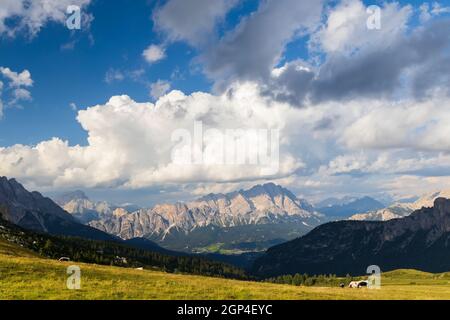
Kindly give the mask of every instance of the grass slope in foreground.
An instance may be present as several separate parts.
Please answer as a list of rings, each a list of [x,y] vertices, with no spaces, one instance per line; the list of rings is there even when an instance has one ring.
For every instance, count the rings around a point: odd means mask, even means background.
[[[60,262],[40,257],[30,251],[0,240],[0,299],[450,299],[450,273],[436,274],[425,273],[413,270],[398,270],[384,274],[382,278],[382,289],[378,290],[319,287],[299,287],[295,286],[222,279],[199,276],[172,274],[162,272],[96,265],[73,262]],[[80,265],[82,274],[81,290],[70,290],[66,288],[66,267],[72,264]]]

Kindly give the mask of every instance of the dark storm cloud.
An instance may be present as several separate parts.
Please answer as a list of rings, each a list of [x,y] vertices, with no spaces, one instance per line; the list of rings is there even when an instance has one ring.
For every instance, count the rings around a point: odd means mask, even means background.
[[[400,35],[392,45],[383,47],[375,46],[364,48],[351,56],[332,52],[327,55],[323,64],[316,69],[310,68],[298,68],[298,63],[292,62],[286,65],[283,72],[276,77],[272,76],[271,72],[275,63],[282,53],[287,42],[292,39],[293,33],[300,28],[296,10],[303,11],[310,4],[294,1],[297,6],[288,6],[285,1],[269,2],[256,13],[243,21],[234,32],[226,37],[212,50],[203,56],[206,73],[216,81],[216,85],[220,88],[224,87],[233,80],[250,80],[260,82],[263,95],[301,107],[308,101],[315,103],[330,101],[339,101],[357,98],[394,98],[399,94],[406,93],[418,98],[423,98],[434,89],[441,87],[449,93],[450,75],[450,19],[439,20],[418,28],[411,33]],[[317,21],[321,8],[321,4],[308,8],[309,12],[317,12],[309,17],[307,25]]]
[[[339,100],[357,97],[392,97],[403,85],[408,86],[407,79],[402,79],[406,71],[410,71],[412,94],[417,97],[422,97],[427,94],[430,89],[447,84],[450,78],[449,68],[450,64],[450,19],[429,24],[423,29],[416,31],[410,36],[404,36],[393,45],[381,50],[375,48],[369,52],[349,57],[339,56],[331,56],[321,68],[312,85],[311,98],[313,102],[318,102],[330,100]]]
[[[314,80],[315,74],[312,70],[298,67],[297,63],[293,63],[287,65],[282,73],[275,78],[271,77],[267,79],[267,84],[262,86],[262,94],[273,98],[278,101],[286,102],[293,105],[297,105],[302,104],[311,88]]]
[[[257,11],[242,20],[236,28],[221,39],[219,43],[207,50],[202,58],[205,65],[206,74],[217,81],[218,86],[234,80],[259,80],[263,81],[269,78],[272,68],[282,54],[285,46],[296,34],[303,32],[319,23],[322,10],[322,1],[294,0],[269,0],[261,3]]]
[[[213,38],[215,28],[217,23],[224,18],[228,11],[238,3],[238,0],[171,0],[156,9],[153,14],[153,18],[155,29],[166,34],[169,41],[185,41],[196,47],[204,45]]]

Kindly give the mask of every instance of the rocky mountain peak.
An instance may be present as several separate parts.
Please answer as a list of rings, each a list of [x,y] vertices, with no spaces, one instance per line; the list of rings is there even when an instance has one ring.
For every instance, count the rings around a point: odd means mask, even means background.
[[[262,195],[267,195],[272,198],[275,198],[276,196],[283,195],[288,197],[292,199],[296,198],[290,191],[282,187],[271,182],[270,183],[260,184],[256,185],[251,188],[247,190],[241,191],[246,197],[254,197]]]
[[[37,191],[30,192],[14,179],[9,179],[5,177],[0,177],[0,214],[5,220],[18,225],[24,228],[42,232],[47,232],[53,234],[58,234],[78,236],[96,239],[116,239],[113,237],[93,228],[77,223],[75,219],[49,198],[43,196]]]
[[[221,193],[210,193],[197,199],[196,201],[200,202],[203,201],[207,202],[210,201],[217,201],[221,199],[227,198],[233,195],[231,193],[226,195]]]
[[[450,215],[450,199],[440,197],[435,199],[433,207],[440,212],[447,215]]]
[[[55,202],[62,206],[63,206],[71,201],[76,200],[90,200],[87,196],[83,191],[79,190],[74,190],[76,191],[72,191],[66,192],[56,197],[55,198]]]
[[[7,204],[12,204],[15,206],[20,207],[22,211],[33,208],[36,206],[40,206],[54,210],[55,205],[58,209],[59,207],[55,204],[49,199],[43,196],[37,191],[30,192],[23,187],[17,180],[13,178],[9,179],[6,177],[0,177],[0,203]],[[12,222],[15,223],[14,219],[15,220],[22,216],[20,215],[14,214],[10,209],[9,215]],[[65,215],[60,212],[59,213],[61,215]]]
[[[192,201],[184,203],[166,204],[158,204],[151,208],[139,210],[126,215],[112,217],[107,215],[101,216],[95,221],[90,221],[90,225],[119,236],[125,239],[157,233],[164,237],[173,231],[178,231],[189,233],[198,228],[208,226],[224,228],[239,226],[267,224],[288,223],[310,227],[320,222],[321,216],[305,201],[298,199],[288,190],[273,183],[257,185],[247,190],[241,190],[228,193],[209,194]]]
[[[421,226],[424,227],[425,226],[430,227],[436,225],[436,229],[441,229],[446,231],[450,231],[450,199],[439,197],[434,200],[432,208],[424,207],[414,212],[409,217],[415,221],[421,221]]]
[[[450,197],[450,190],[442,190],[440,191],[434,192],[427,194],[424,195],[414,202],[414,208],[418,209],[424,207],[432,207],[436,199],[440,198],[444,198],[449,199]]]
[[[259,184],[254,186],[249,189],[230,192],[225,194],[221,193],[211,193],[189,203],[188,206],[192,208],[192,204],[205,204],[216,207],[233,206],[238,205],[241,209],[246,206],[248,210],[252,210],[256,209],[261,210],[265,209],[270,210],[276,208],[288,211],[296,206],[298,209],[313,212],[314,210],[312,206],[305,200],[298,198],[288,190],[279,185],[272,183],[267,183],[265,184]]]
[[[2,192],[2,196],[10,198],[15,197],[22,195],[26,195],[28,194],[22,185],[17,182],[14,178],[9,179],[6,177],[2,176],[1,178],[0,176],[0,187]]]

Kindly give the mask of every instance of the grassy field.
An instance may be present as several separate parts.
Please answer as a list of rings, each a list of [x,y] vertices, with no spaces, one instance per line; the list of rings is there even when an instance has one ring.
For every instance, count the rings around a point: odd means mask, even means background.
[[[156,271],[130,269],[70,262],[60,262],[53,260],[41,258],[28,251],[0,241],[0,299],[406,299],[450,299],[450,273],[436,274],[425,273],[413,270],[399,270],[383,274],[382,281],[382,288],[378,290],[341,288],[304,287],[232,280],[185,275],[170,274]],[[66,288],[66,267],[74,263],[81,267],[81,290],[70,290]]]
[[[223,243],[215,243],[205,247],[199,248],[195,248],[192,252],[199,253],[216,253],[226,255],[241,254],[246,252],[248,252],[244,250],[232,249],[228,249],[222,248],[226,245]]]

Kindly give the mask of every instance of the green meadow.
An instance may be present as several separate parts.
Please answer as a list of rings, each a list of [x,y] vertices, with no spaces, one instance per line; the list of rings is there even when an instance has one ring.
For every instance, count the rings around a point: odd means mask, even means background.
[[[133,269],[72,262],[61,262],[40,257],[29,251],[0,240],[0,299],[218,299],[322,299],[450,299],[450,273],[433,274],[412,270],[398,270],[382,274],[382,289],[356,289],[333,287],[310,287],[274,284],[259,282],[242,281],[208,277],[166,273],[158,271]],[[69,290],[66,286],[67,277],[66,270],[68,266],[73,264],[81,267],[81,290]]]

